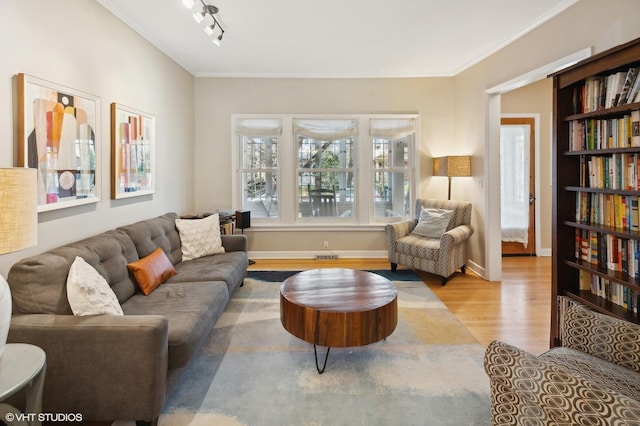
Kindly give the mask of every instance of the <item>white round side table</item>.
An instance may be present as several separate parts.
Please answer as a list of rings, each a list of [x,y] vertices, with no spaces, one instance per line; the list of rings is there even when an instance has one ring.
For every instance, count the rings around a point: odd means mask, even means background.
[[[42,349],[34,345],[19,343],[6,344],[4,352],[0,360],[0,402],[21,390],[26,391],[26,401],[25,412],[21,413],[14,407],[5,403],[0,403],[0,420],[9,425],[41,425],[39,417],[42,407],[42,394],[46,369],[46,355]]]

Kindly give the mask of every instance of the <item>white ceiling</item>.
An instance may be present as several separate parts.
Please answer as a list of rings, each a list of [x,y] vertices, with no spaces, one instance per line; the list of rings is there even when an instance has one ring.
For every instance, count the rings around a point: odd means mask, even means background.
[[[195,76],[282,77],[415,77],[452,76],[481,60],[561,12],[579,0],[321,0],[205,0],[221,9],[216,16],[225,31],[221,46],[217,46],[209,38],[202,29],[213,21],[208,17],[198,26],[191,16],[195,10],[202,10],[201,0],[197,0],[193,10],[186,9],[180,0],[96,0]]]

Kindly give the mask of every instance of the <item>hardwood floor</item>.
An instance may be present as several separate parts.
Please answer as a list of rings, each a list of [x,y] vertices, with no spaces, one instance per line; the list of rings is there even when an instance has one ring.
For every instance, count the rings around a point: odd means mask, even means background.
[[[428,273],[416,271],[424,282],[447,306],[475,337],[484,346],[496,339],[515,345],[536,355],[546,351],[549,347],[551,276],[551,257],[505,257],[503,261],[503,279],[499,282],[488,282],[467,269],[467,274],[456,273],[444,287],[440,285],[440,278]],[[341,259],[333,261],[307,259],[258,259],[255,264],[250,266],[249,270],[301,270],[332,267],[363,269],[389,269],[390,265],[387,259]]]

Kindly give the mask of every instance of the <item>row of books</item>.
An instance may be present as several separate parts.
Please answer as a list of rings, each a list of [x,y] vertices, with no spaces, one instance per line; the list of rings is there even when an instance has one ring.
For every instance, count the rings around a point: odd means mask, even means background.
[[[221,235],[233,235],[235,232],[235,221],[231,220],[227,220],[229,221],[223,222],[221,221],[220,225],[220,229]]]
[[[576,229],[575,244],[576,258],[592,264],[604,269],[621,272],[633,278],[640,278],[640,242],[637,240],[621,238],[614,235],[587,230],[580,229]]]
[[[640,190],[640,153],[613,153],[615,154],[599,156],[597,155],[580,157],[580,187],[621,190],[631,190],[636,191]]]
[[[639,71],[639,67],[632,67],[627,70],[620,71],[601,76],[593,76],[586,79],[585,84],[578,88],[574,92],[574,110],[576,113],[597,111],[599,110],[636,102],[640,102],[640,80],[638,77]]]
[[[635,110],[630,113],[618,118],[602,119],[590,119],[572,120],[569,124],[569,150],[573,151],[616,148],[640,147],[640,110]]]
[[[617,228],[622,231],[640,231],[640,200],[638,196],[598,193],[592,193],[580,192],[576,194],[576,208],[575,213],[577,222],[593,225],[607,226]]]
[[[607,300],[621,307],[630,312],[638,313],[639,294],[628,287],[605,278],[590,273],[582,270],[579,273],[579,286],[580,290],[590,290],[592,294]]]

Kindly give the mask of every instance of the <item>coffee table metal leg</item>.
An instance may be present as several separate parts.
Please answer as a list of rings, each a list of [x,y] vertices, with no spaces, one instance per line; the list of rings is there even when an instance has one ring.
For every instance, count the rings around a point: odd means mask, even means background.
[[[331,347],[327,347],[327,349],[322,369],[320,369],[318,362],[318,358],[316,345],[314,343],[314,353],[316,364],[317,370],[319,374],[322,374],[325,370],[329,354],[330,348]]]

